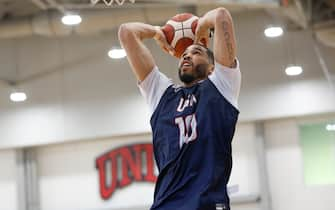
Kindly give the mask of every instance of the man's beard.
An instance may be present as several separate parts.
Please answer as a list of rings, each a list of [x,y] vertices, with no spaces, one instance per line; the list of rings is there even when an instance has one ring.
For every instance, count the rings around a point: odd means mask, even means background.
[[[191,73],[182,73],[181,66],[178,70],[179,79],[184,83],[186,84],[190,84],[197,80],[201,80],[206,78],[207,76],[207,72],[208,64],[198,64],[195,68]]]

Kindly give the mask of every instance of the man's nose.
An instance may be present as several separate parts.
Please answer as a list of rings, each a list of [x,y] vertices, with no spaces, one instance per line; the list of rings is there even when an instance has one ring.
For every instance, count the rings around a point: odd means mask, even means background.
[[[190,60],[190,57],[191,59],[190,53],[186,53],[183,57],[184,60]]]

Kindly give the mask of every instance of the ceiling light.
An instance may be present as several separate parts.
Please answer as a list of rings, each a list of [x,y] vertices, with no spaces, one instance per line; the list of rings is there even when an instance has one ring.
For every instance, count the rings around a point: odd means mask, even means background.
[[[64,15],[61,20],[62,20],[62,23],[66,25],[76,25],[80,24],[82,20],[80,16],[75,14],[66,14],[68,15]]]
[[[120,48],[114,48],[110,50],[109,49],[108,55],[110,58],[115,59],[120,59],[126,57],[126,53],[124,49]]]
[[[289,76],[293,76],[300,75],[303,71],[302,67],[300,66],[288,66],[285,70],[286,74]]]
[[[326,130],[329,131],[335,131],[335,124],[327,124],[326,126]]]
[[[11,101],[16,102],[21,102],[26,100],[27,98],[26,94],[23,92],[15,92],[11,93],[10,97]]]
[[[283,33],[283,29],[280,27],[269,27],[265,29],[264,32],[265,36],[268,37],[272,37],[270,38],[277,37],[278,37],[282,35]]]

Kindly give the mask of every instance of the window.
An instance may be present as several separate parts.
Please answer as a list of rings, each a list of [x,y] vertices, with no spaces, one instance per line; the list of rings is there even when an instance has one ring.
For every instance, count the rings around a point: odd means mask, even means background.
[[[328,129],[334,127],[334,123],[326,122],[325,123],[311,124],[302,125],[299,127],[300,131],[300,141],[302,148],[303,159],[304,169],[304,173],[305,183],[308,185],[316,185],[335,184],[335,131],[332,129]]]

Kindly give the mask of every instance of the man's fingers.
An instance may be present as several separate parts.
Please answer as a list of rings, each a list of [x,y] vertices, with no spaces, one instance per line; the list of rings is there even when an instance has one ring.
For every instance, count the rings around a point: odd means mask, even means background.
[[[175,51],[173,47],[169,44],[168,43],[166,40],[163,40],[162,43],[163,48],[167,50],[171,55],[174,55],[175,53]]]
[[[201,44],[202,42],[203,41],[207,38],[199,33],[198,33],[196,34],[195,35],[194,43],[197,44]]]
[[[164,46],[162,47],[164,51],[168,52],[168,49]]]
[[[201,28],[202,21],[201,17],[198,22],[198,23],[195,33],[194,43],[196,44],[200,44],[205,46],[208,47],[209,41],[209,35],[208,30],[202,27]]]
[[[206,47],[208,47],[209,43],[209,38],[207,37],[199,37],[194,40],[194,44],[198,44],[202,45]]]
[[[209,42],[209,37],[206,37],[202,39],[201,40],[200,42],[207,48],[208,48]]]
[[[194,42],[196,44],[200,42],[200,38],[198,34],[196,32]]]
[[[167,45],[166,47],[171,55],[174,55],[175,54],[175,50],[171,45]]]
[[[160,41],[159,44],[162,49],[168,53],[172,55],[176,54],[175,53],[175,51],[173,47],[166,42],[162,41]]]
[[[154,38],[161,48],[165,51],[172,55],[176,54],[174,49],[167,41],[163,32],[157,27],[156,30],[157,28],[156,36],[155,34]]]

